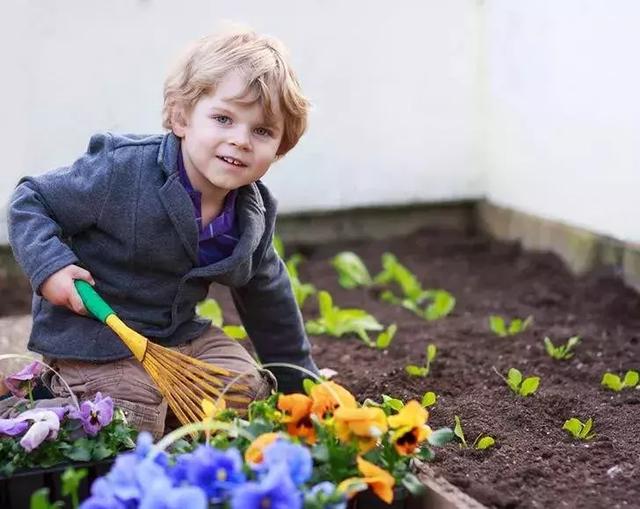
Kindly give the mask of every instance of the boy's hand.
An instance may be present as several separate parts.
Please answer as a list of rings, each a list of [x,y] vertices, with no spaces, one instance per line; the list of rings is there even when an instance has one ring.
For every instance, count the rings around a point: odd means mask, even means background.
[[[83,280],[94,286],[96,282],[88,271],[74,264],[65,267],[56,272],[46,279],[42,285],[40,290],[43,297],[52,304],[64,306],[78,314],[87,316],[87,312],[78,293],[75,288],[74,284],[74,280],[79,279]]]

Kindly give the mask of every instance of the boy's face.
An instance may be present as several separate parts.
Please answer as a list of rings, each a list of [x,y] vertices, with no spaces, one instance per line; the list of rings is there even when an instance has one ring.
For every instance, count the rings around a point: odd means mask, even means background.
[[[182,139],[182,152],[186,171],[194,188],[201,192],[204,200],[224,197],[229,191],[258,180],[265,174],[275,159],[283,133],[284,122],[276,99],[272,102],[274,109],[274,119],[271,125],[266,123],[265,116],[259,101],[250,103],[235,99],[245,90],[246,82],[240,73],[230,72],[221,81],[214,92],[201,97],[190,112],[182,113],[181,118],[172,124],[174,133]]]

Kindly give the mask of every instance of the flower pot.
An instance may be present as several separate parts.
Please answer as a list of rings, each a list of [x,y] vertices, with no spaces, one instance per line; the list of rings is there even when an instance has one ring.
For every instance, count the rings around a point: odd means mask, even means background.
[[[349,501],[348,509],[422,509],[427,507],[425,495],[412,495],[403,490],[396,489],[394,492],[394,499],[391,504],[387,504],[379,498],[373,492],[369,490],[359,493]]]
[[[38,469],[16,472],[10,477],[0,478],[0,508],[5,509],[29,509],[31,495],[39,489],[45,487],[49,489],[49,501],[63,500],[62,491],[62,481],[61,476],[68,467],[72,466],[77,469],[84,468],[88,469],[88,475],[81,481],[78,493],[81,500],[88,496],[90,487],[94,480],[98,477],[106,474],[110,469],[114,458],[95,462],[62,464],[46,469]],[[71,507],[69,500],[64,498],[65,507]]]

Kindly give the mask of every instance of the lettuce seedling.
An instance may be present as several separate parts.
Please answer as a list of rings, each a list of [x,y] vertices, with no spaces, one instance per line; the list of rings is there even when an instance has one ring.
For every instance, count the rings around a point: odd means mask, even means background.
[[[556,360],[567,360],[571,358],[575,354],[571,351],[580,341],[580,336],[574,336],[569,338],[567,342],[563,345],[557,346],[554,345],[549,337],[545,337],[544,340],[545,349],[548,355],[552,358]]]
[[[483,436],[485,433],[480,433],[476,438],[472,444],[471,447],[477,450],[484,450],[494,445],[495,445],[495,441],[491,436],[487,435]],[[455,424],[454,429],[454,433],[460,440],[460,448],[465,448],[469,447],[465,438],[461,423],[460,417],[456,415],[454,416]]]
[[[221,328],[226,335],[237,340],[245,339],[247,337],[247,333],[243,325],[223,325],[223,316],[221,308],[215,299],[208,298],[196,305],[196,314],[201,317],[210,320],[215,327]]]
[[[601,383],[601,385],[608,389],[618,392],[626,388],[632,388],[637,386],[640,380],[639,372],[632,370],[628,370],[622,380],[618,375],[608,372],[604,374]]]
[[[494,366],[493,369],[506,383],[511,390],[517,395],[525,397],[535,393],[539,387],[540,377],[535,376],[524,378],[521,372],[514,368],[510,368],[508,372],[507,378],[500,374]]]
[[[562,429],[567,430],[574,438],[582,440],[589,440],[595,437],[595,433],[590,433],[593,425],[593,419],[589,418],[584,424],[579,419],[575,418],[569,418],[564,424]]]
[[[530,326],[533,321],[533,317],[529,316],[525,319],[515,318],[507,325],[505,319],[498,315],[491,315],[489,318],[489,325],[491,330],[500,337],[513,336],[526,330]]]
[[[298,266],[303,259],[302,255],[296,253],[287,260],[285,264],[289,277],[296,302],[301,310],[305,302],[308,297],[316,293],[316,289],[315,286],[309,283],[302,283],[299,278]]]
[[[385,349],[389,346],[395,335],[397,331],[397,324],[391,324],[387,329],[379,334],[376,340],[376,345],[375,343],[376,348],[381,349]]]
[[[417,365],[410,364],[405,367],[405,371],[411,376],[422,377],[427,377],[430,371],[430,366],[432,362],[436,356],[437,352],[437,347],[433,344],[429,344],[426,349],[425,364],[421,366]]]
[[[364,263],[358,255],[352,252],[341,252],[332,259],[331,263],[338,273],[339,284],[344,288],[350,289],[362,286],[367,287],[373,285],[373,280],[367,268]]]
[[[430,391],[426,392],[425,392],[423,396],[421,401],[421,405],[426,408],[427,408],[436,404],[437,400],[437,395],[435,392]]]
[[[331,295],[325,291],[319,291],[318,298],[320,317],[316,320],[311,320],[306,322],[305,326],[307,333],[315,335],[326,334],[336,337],[341,337],[345,334],[354,333],[368,346],[375,347],[375,343],[371,340],[367,332],[370,331],[382,331],[384,328],[374,317],[363,310],[359,309],[341,309],[333,305],[333,301]],[[391,336],[391,326],[386,332]],[[379,341],[384,344],[386,340]]]
[[[456,298],[447,291],[439,289],[430,289],[424,290],[415,275],[410,272],[407,268],[400,264],[395,256],[389,253],[385,253],[382,258],[383,271],[375,277],[375,283],[384,285],[394,283],[400,287],[403,297],[398,297],[390,290],[383,291],[380,296],[381,300],[401,306],[430,321],[445,317],[455,308]],[[427,307],[423,309],[424,303],[430,301]]]

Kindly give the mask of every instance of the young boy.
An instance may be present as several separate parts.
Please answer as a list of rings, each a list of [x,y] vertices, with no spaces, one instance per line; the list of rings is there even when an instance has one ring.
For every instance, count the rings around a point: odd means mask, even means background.
[[[117,336],[102,323],[88,316],[75,289],[74,279],[89,281],[129,326],[157,343],[236,372],[251,372],[240,381],[249,384],[254,398],[266,397],[272,388],[271,376],[258,368],[244,348],[195,315],[195,304],[204,299],[212,282],[227,285],[261,362],[287,362],[317,372],[285,267],[272,247],[276,202],[260,179],[274,162],[294,147],[306,128],[308,105],[279,41],[247,31],[238,31],[215,37],[204,37],[191,47],[164,83],[163,125],[170,132],[156,136],[98,134],[91,138],[87,153],[69,167],[21,180],[10,203],[9,238],[15,257],[30,279],[34,291],[32,331],[28,348],[44,355],[80,398],[90,398],[98,391],[111,396],[115,404],[124,408],[132,424],[159,437],[164,429],[167,405],[146,373]],[[281,392],[300,390],[304,375],[294,369],[273,369]],[[60,380],[53,376],[50,387],[55,396],[65,395]]]

